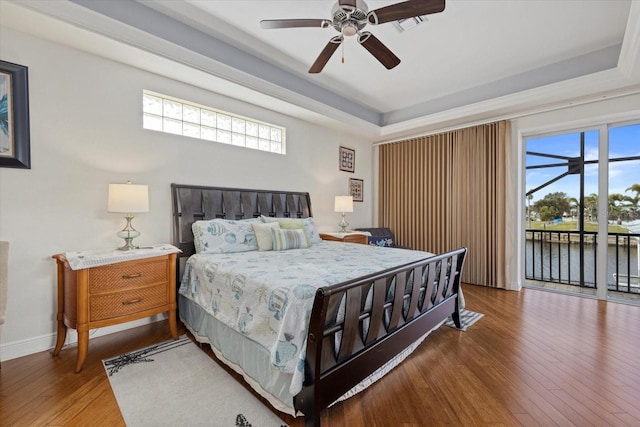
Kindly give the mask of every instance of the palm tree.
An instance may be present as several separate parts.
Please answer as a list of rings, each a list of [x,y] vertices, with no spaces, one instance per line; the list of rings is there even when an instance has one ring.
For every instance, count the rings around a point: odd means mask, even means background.
[[[588,213],[589,221],[594,222],[592,221],[597,221],[598,198],[598,194],[592,193],[588,196],[584,197],[585,208],[587,209]]]
[[[576,217],[578,215],[580,206],[579,202],[576,198],[572,197],[568,197],[567,200],[569,204],[570,210],[570,214],[572,218],[572,219]]]
[[[617,224],[622,224],[622,217],[628,210],[629,205],[625,205],[624,202],[630,202],[630,197],[617,193],[609,195],[608,199],[609,209],[609,218],[615,218]]]
[[[628,201],[631,203],[631,207],[633,212],[633,219],[636,219],[639,206],[640,202],[640,184],[637,183],[630,186],[630,187],[625,190],[625,192],[631,191],[635,193],[634,197],[629,197]]]

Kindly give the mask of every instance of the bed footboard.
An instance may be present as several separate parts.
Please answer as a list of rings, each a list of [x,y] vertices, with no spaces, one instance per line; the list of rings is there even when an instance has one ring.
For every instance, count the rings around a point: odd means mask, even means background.
[[[320,412],[449,316],[453,317],[455,324],[459,327],[458,291],[467,248],[456,250],[347,282],[318,289],[314,302],[307,341],[304,389],[295,397],[295,408],[305,414],[305,425],[310,426],[320,426]]]

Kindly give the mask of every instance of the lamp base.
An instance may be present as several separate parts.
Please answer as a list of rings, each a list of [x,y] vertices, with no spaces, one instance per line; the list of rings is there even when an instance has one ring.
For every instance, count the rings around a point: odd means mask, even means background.
[[[342,213],[342,218],[339,224],[338,224],[340,227],[341,228],[339,232],[342,233],[347,233],[347,228],[349,225],[345,218],[345,213]]]
[[[140,236],[140,232],[134,229],[131,224],[131,221],[133,217],[130,213],[126,217],[127,223],[124,229],[117,233],[117,236],[125,240],[125,244],[121,247],[118,248],[118,250],[128,251],[129,250],[137,249],[137,247],[132,244],[132,240],[137,237]]]
[[[132,242],[133,238],[125,238],[125,243],[123,246],[116,248],[119,250],[123,251],[127,251],[137,249],[137,247],[132,244]]]

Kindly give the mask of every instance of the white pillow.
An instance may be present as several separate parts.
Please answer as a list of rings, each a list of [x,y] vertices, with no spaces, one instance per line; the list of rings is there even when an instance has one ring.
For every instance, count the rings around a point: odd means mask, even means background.
[[[270,222],[268,223],[252,223],[253,230],[256,236],[259,251],[269,251],[273,250],[273,243],[271,230],[272,228],[279,229],[280,227],[279,222]]]
[[[220,219],[214,219],[210,220],[198,221],[193,223],[192,228],[195,248],[197,253],[224,253],[241,252],[258,250],[257,240],[251,222]]]

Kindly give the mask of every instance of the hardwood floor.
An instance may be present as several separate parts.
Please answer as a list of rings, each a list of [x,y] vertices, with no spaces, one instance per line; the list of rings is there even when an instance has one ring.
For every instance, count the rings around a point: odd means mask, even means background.
[[[473,286],[464,286],[467,308],[486,315],[465,333],[444,326],[436,331],[401,365],[373,386],[356,396],[325,411],[322,421],[325,426],[431,426],[449,425],[482,426],[491,425],[640,426],[640,307],[618,304],[530,289],[512,292]],[[102,359],[171,338],[165,321],[153,324],[91,340],[88,357],[82,372],[74,375],[76,348],[63,349],[57,358],[45,352],[3,362],[0,372],[0,426],[120,426],[124,424],[101,363]],[[280,414],[285,422],[294,427],[303,426],[303,420]]]

